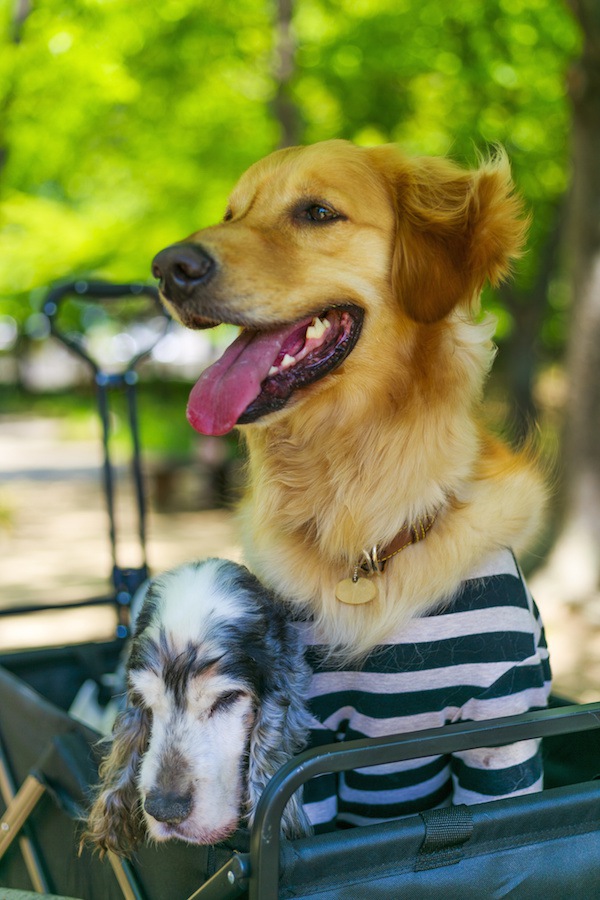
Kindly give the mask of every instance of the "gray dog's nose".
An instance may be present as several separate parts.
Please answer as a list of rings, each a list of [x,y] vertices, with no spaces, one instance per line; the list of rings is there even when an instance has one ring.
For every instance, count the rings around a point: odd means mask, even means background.
[[[191,793],[187,793],[183,795],[172,792],[163,792],[159,790],[155,790],[148,793],[144,802],[144,808],[147,813],[158,821],[170,824],[179,824],[189,817],[193,804],[193,797]]]
[[[200,245],[191,243],[180,243],[169,246],[158,253],[152,262],[152,274],[161,281],[161,287],[168,298],[175,300],[182,296],[185,298],[192,294],[196,287],[208,281],[211,277],[215,268],[215,261]]]

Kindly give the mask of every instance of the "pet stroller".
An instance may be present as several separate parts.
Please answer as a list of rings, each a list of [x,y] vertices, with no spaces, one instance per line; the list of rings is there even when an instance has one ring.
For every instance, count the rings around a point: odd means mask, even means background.
[[[100,605],[115,608],[117,625],[115,639],[6,653],[0,655],[0,845],[0,899],[24,896],[15,889],[87,900],[211,900],[301,898],[324,900],[359,900],[386,898],[532,898],[594,897],[600,895],[600,703],[576,705],[555,699],[550,710],[478,723],[463,723],[411,734],[362,740],[305,751],[275,774],[262,796],[252,831],[239,830],[228,841],[208,848],[174,842],[143,847],[128,861],[78,851],[81,821],[97,776],[99,734],[68,713],[82,685],[93,684],[100,704],[110,701],[110,677],[119,667],[127,634],[130,602],[147,575],[145,563],[137,570],[122,570],[114,560],[111,595],[74,604],[81,611]],[[543,793],[480,804],[432,810],[391,822],[289,841],[280,838],[279,822],[288,797],[311,777],[321,774],[533,738],[543,738],[546,784]],[[105,437],[104,477],[114,555],[113,480],[108,448],[108,390],[114,386],[127,390],[133,443],[133,467],[139,511],[140,539],[144,545],[144,495],[140,471],[135,408],[135,366],[141,357],[137,355],[119,375],[107,376],[93,364]],[[83,342],[59,331],[55,318],[63,298],[74,294],[101,300],[141,294],[156,302],[155,290],[146,287],[79,282],[51,291],[45,307],[54,333],[87,360]],[[32,607],[3,611],[2,615],[34,615],[40,609]]]

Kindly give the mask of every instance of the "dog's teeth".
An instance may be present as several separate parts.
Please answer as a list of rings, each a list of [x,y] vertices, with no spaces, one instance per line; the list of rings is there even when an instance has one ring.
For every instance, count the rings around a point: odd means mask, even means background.
[[[320,336],[319,333],[318,324],[316,324],[321,322],[316,316],[312,321],[311,325],[307,328],[306,333],[306,339],[316,339]]]
[[[331,325],[327,319],[322,320],[315,316],[311,325],[307,328],[306,335],[306,339],[320,339],[325,332]]]
[[[268,375],[270,376],[278,374],[281,371],[290,367],[296,363],[296,358],[286,353],[278,366],[274,365],[269,369]]]

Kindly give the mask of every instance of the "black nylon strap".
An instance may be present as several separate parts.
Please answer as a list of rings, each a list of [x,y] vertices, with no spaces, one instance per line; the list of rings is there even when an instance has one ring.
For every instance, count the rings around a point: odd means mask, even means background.
[[[425,835],[416,860],[415,871],[420,871],[458,863],[463,858],[464,846],[471,836],[473,831],[473,820],[469,807],[465,805],[461,805],[425,811],[419,814],[425,825]]]
[[[138,524],[139,538],[143,553],[143,562],[146,567],[146,503],[141,460],[141,451],[137,410],[137,397],[136,390],[137,378],[132,378],[136,374],[130,370],[125,375],[129,420],[130,433],[132,444],[132,475],[136,495],[138,514]]]
[[[113,565],[113,584],[118,600],[126,606],[135,591],[148,575],[146,551],[146,507],[141,462],[141,456],[137,415],[135,386],[137,382],[136,374],[129,369],[122,373],[110,375],[100,372],[96,374],[98,409],[102,425],[102,439],[104,455],[103,468],[104,489],[109,521],[109,534]],[[108,393],[111,388],[125,388],[127,400],[129,432],[132,445],[132,479],[135,492],[138,518],[138,537],[143,562],[139,568],[124,568],[119,565],[117,559],[117,530],[115,512],[115,475],[110,453],[110,409]]]
[[[97,373],[96,378],[98,410],[102,427],[103,469],[103,483],[109,521],[109,536],[111,548],[113,567],[117,566],[116,553],[116,530],[114,504],[114,489],[113,468],[110,456],[110,424],[108,390],[108,378],[101,373]]]

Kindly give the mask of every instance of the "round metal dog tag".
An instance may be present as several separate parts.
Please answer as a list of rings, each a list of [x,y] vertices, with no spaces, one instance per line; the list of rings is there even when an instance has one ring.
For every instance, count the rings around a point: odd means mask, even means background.
[[[362,605],[373,601],[377,595],[377,587],[373,580],[359,577],[359,579],[347,578],[337,583],[336,588],[336,596],[337,600],[343,603],[353,605]]]

